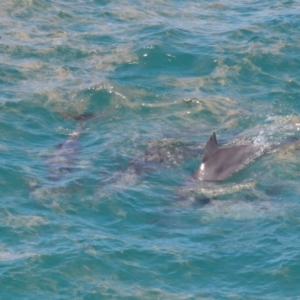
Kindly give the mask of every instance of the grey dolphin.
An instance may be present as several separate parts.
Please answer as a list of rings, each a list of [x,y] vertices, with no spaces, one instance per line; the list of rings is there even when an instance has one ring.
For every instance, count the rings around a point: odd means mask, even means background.
[[[139,151],[129,162],[125,170],[118,164],[118,170],[112,173],[110,172],[102,172],[105,178],[103,181],[103,185],[119,185],[119,183],[126,182],[126,185],[131,184],[135,184],[139,181],[139,177],[152,172],[156,172],[159,170],[172,167],[177,166],[191,159],[199,157],[203,152],[203,145],[191,143],[186,143],[173,138],[165,138],[161,140],[152,140],[144,151]]]
[[[51,155],[47,156],[46,161],[47,168],[49,175],[49,179],[52,181],[56,181],[60,180],[63,174],[71,172],[74,168],[76,164],[77,157],[81,147],[80,145],[79,138],[82,132],[81,126],[73,133],[62,143],[58,144],[56,149]]]
[[[77,115],[73,114],[59,113],[65,117],[80,122],[75,131],[69,135],[67,139],[63,142],[58,144],[54,152],[46,157],[46,164],[49,175],[49,181],[57,181],[61,179],[65,173],[69,173],[74,170],[78,156],[81,147],[79,139],[82,134],[84,122],[93,118],[100,116],[102,114],[85,114]]]
[[[195,144],[182,142],[178,140],[170,138],[164,138],[163,140],[157,141],[153,141],[149,144],[144,152],[137,155],[130,161],[128,169],[133,171],[138,174],[150,171],[154,171],[160,168],[165,168],[179,165],[187,161],[192,158],[200,156],[203,152],[203,147]]]
[[[300,151],[300,140],[296,137],[290,137],[282,143],[274,144],[251,144],[221,147],[217,142],[215,133],[213,132],[206,144],[201,164],[191,177],[188,178],[184,183],[180,185],[177,191],[180,200],[192,200],[194,204],[192,205],[203,206],[212,202],[211,198],[214,198],[220,195],[228,194],[245,189],[252,188],[256,183],[256,181],[250,180],[240,183],[229,184],[227,183],[217,184],[218,182],[226,179],[235,173],[239,171],[251,163],[259,157],[265,154],[274,153],[280,150],[284,152],[296,151]]]
[[[213,132],[210,137],[205,147],[202,162],[196,172],[191,176],[195,179],[203,181],[218,181],[226,179],[252,162],[258,157],[265,153],[266,149],[257,146],[253,144],[245,145],[239,145],[228,147],[220,147],[216,139],[215,133]]]
[[[220,147],[216,139],[215,133],[213,132],[210,137],[205,146],[202,162],[197,170],[192,176],[193,179],[204,181],[219,181],[224,180],[245,167],[264,154],[272,153],[282,149],[290,150],[292,151],[299,150],[300,143],[299,139],[295,137],[291,137],[287,140],[279,144],[265,145],[254,145],[256,144],[239,145],[224,147]]]

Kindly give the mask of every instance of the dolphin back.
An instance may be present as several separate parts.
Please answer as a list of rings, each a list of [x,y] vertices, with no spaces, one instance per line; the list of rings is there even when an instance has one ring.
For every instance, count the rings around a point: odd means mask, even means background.
[[[249,145],[241,145],[221,148],[217,142],[215,133],[213,132],[208,141],[206,145],[203,157],[202,162],[192,177],[197,180],[210,181],[218,181],[223,180],[229,177],[236,172],[240,170],[253,161],[257,157],[258,149],[257,147],[251,144]]]

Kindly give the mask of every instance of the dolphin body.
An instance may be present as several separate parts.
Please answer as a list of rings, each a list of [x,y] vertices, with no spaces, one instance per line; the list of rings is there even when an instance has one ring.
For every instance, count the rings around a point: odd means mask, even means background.
[[[237,172],[252,162],[258,157],[265,153],[267,149],[264,149],[253,144],[245,145],[239,145],[228,147],[220,147],[217,141],[215,132],[213,132],[205,146],[203,155],[202,162],[199,167],[196,171],[192,176],[194,179],[204,181],[220,181],[225,179],[229,177],[233,174]]]
[[[79,140],[81,133],[81,128],[75,132],[70,135],[65,141],[57,145],[57,147],[53,153],[46,158],[46,162],[47,168],[49,175],[49,180],[56,181],[60,180],[65,173],[69,173],[75,168],[76,162],[81,146]]]
[[[213,131],[205,146],[201,164],[191,177],[188,178],[177,190],[177,194],[179,198],[181,204],[186,203],[186,200],[191,200],[194,206],[201,207],[213,203],[213,199],[219,196],[234,193],[246,189],[252,189],[256,183],[256,180],[250,180],[240,183],[227,183],[217,184],[228,178],[237,172],[241,170],[261,156],[265,154],[274,153],[280,151],[284,152],[300,151],[300,140],[296,137],[290,137],[284,142],[277,144],[251,144],[222,147],[218,144],[215,133]]]
[[[235,173],[239,171],[251,163],[256,159],[264,154],[276,152],[281,149],[292,150],[299,150],[300,142],[296,137],[292,137],[283,143],[270,145],[254,145],[256,144],[239,145],[224,147],[220,147],[217,141],[215,132],[213,132],[210,137],[205,146],[202,161],[199,167],[192,176],[192,178],[198,181],[221,181],[226,179]]]
[[[69,135],[67,139],[63,142],[58,144],[54,152],[46,157],[46,164],[49,175],[49,181],[57,181],[61,180],[64,175],[71,172],[75,169],[77,160],[81,147],[80,141],[79,139],[82,134],[82,129],[85,122],[93,118],[101,116],[98,114],[85,114],[77,115],[73,114],[59,113],[65,117],[80,122],[75,131]]]
[[[155,171],[159,168],[165,168],[173,166],[177,166],[187,161],[192,158],[202,155],[203,151],[203,146],[196,145],[191,143],[187,143],[181,142],[175,139],[170,138],[166,138],[160,141],[152,141],[143,153],[133,158],[130,162],[127,171],[132,171],[137,174],[141,174],[153,171]]]
[[[187,143],[171,138],[165,138],[162,140],[155,140],[151,142],[144,151],[139,151],[129,162],[126,168],[124,169],[119,165],[118,170],[112,173],[110,172],[102,172],[104,178],[102,181],[102,187],[107,186],[119,188],[123,186],[136,185],[139,181],[141,176],[164,169],[180,165],[191,159],[199,158],[203,153],[204,146],[192,143]]]

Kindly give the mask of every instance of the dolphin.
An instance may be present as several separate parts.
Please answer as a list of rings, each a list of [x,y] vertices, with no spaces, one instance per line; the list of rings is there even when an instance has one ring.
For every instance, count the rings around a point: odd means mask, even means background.
[[[210,137],[205,146],[203,155],[202,162],[199,167],[196,171],[192,176],[194,179],[204,181],[220,181],[225,179],[229,177],[243,168],[247,165],[254,161],[257,157],[263,154],[264,150],[253,144],[245,145],[237,145],[229,147],[220,147],[217,141],[215,132],[213,132]]]
[[[81,128],[79,128],[74,132],[63,142],[58,144],[55,150],[51,155],[47,156],[46,161],[47,168],[49,175],[49,179],[52,181],[57,181],[62,178],[63,174],[71,172],[76,164],[77,157],[81,147],[80,145],[79,138],[82,132]]]
[[[177,139],[171,138],[165,138],[161,140],[154,140],[150,142],[144,151],[139,151],[129,162],[126,168],[123,169],[119,163],[118,170],[112,173],[107,171],[102,171],[103,179],[101,184],[103,193],[103,186],[113,186],[118,189],[123,186],[134,185],[140,181],[141,176],[160,170],[177,166],[191,159],[200,158],[203,152],[204,145],[183,142]]]
[[[202,155],[203,151],[203,144],[201,148],[201,146],[190,143],[186,143],[175,139],[169,138],[164,138],[163,140],[150,142],[150,143],[142,154],[136,155],[129,163],[128,170],[135,172],[137,174],[147,173],[149,171],[154,171],[160,168],[165,168],[173,166],[177,166],[187,161],[192,158]]]
[[[59,181],[65,174],[73,171],[76,165],[77,158],[81,148],[80,140],[79,139],[82,134],[84,122],[93,118],[101,116],[101,114],[83,114],[79,115],[63,113],[59,113],[63,116],[67,118],[72,120],[79,121],[79,124],[74,132],[72,132],[64,142],[58,144],[56,148],[52,154],[46,157],[46,164],[49,175],[49,181]]]
[[[283,152],[300,151],[300,141],[296,136],[291,136],[286,140],[281,143],[273,144],[257,144],[253,143],[241,145],[222,147],[218,144],[215,132],[213,132],[205,145],[203,154],[202,161],[196,171],[185,182],[180,185],[176,191],[179,198],[181,204],[189,200],[198,207],[202,207],[208,204],[212,203],[212,199],[218,196],[234,193],[241,190],[253,188],[257,182],[251,179],[240,183],[223,183],[222,181],[228,178],[237,172],[241,170],[261,156],[265,154],[275,153],[279,151]]]
[[[224,180],[245,167],[264,154],[275,152],[280,149],[289,148],[292,144],[296,150],[299,146],[299,140],[294,137],[280,144],[268,145],[257,145],[255,144],[239,145],[224,147],[220,147],[217,141],[215,132],[213,132],[210,137],[205,146],[202,161],[199,167],[192,176],[193,179],[204,181],[220,181]]]

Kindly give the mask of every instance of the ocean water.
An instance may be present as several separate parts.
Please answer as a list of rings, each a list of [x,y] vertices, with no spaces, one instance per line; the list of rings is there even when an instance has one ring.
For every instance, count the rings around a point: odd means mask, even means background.
[[[264,155],[247,167],[223,182],[199,185],[200,196],[211,199],[209,203],[199,203],[196,196],[184,198],[178,191],[200,164],[204,146],[212,131],[216,132],[220,144],[247,143],[267,145],[300,138],[300,45],[299,41],[300,5],[298,1],[237,1],[153,0],[145,1],[73,0],[2,0],[0,6],[0,159],[0,299],[300,299],[300,225],[299,146],[291,146],[272,154]]]

